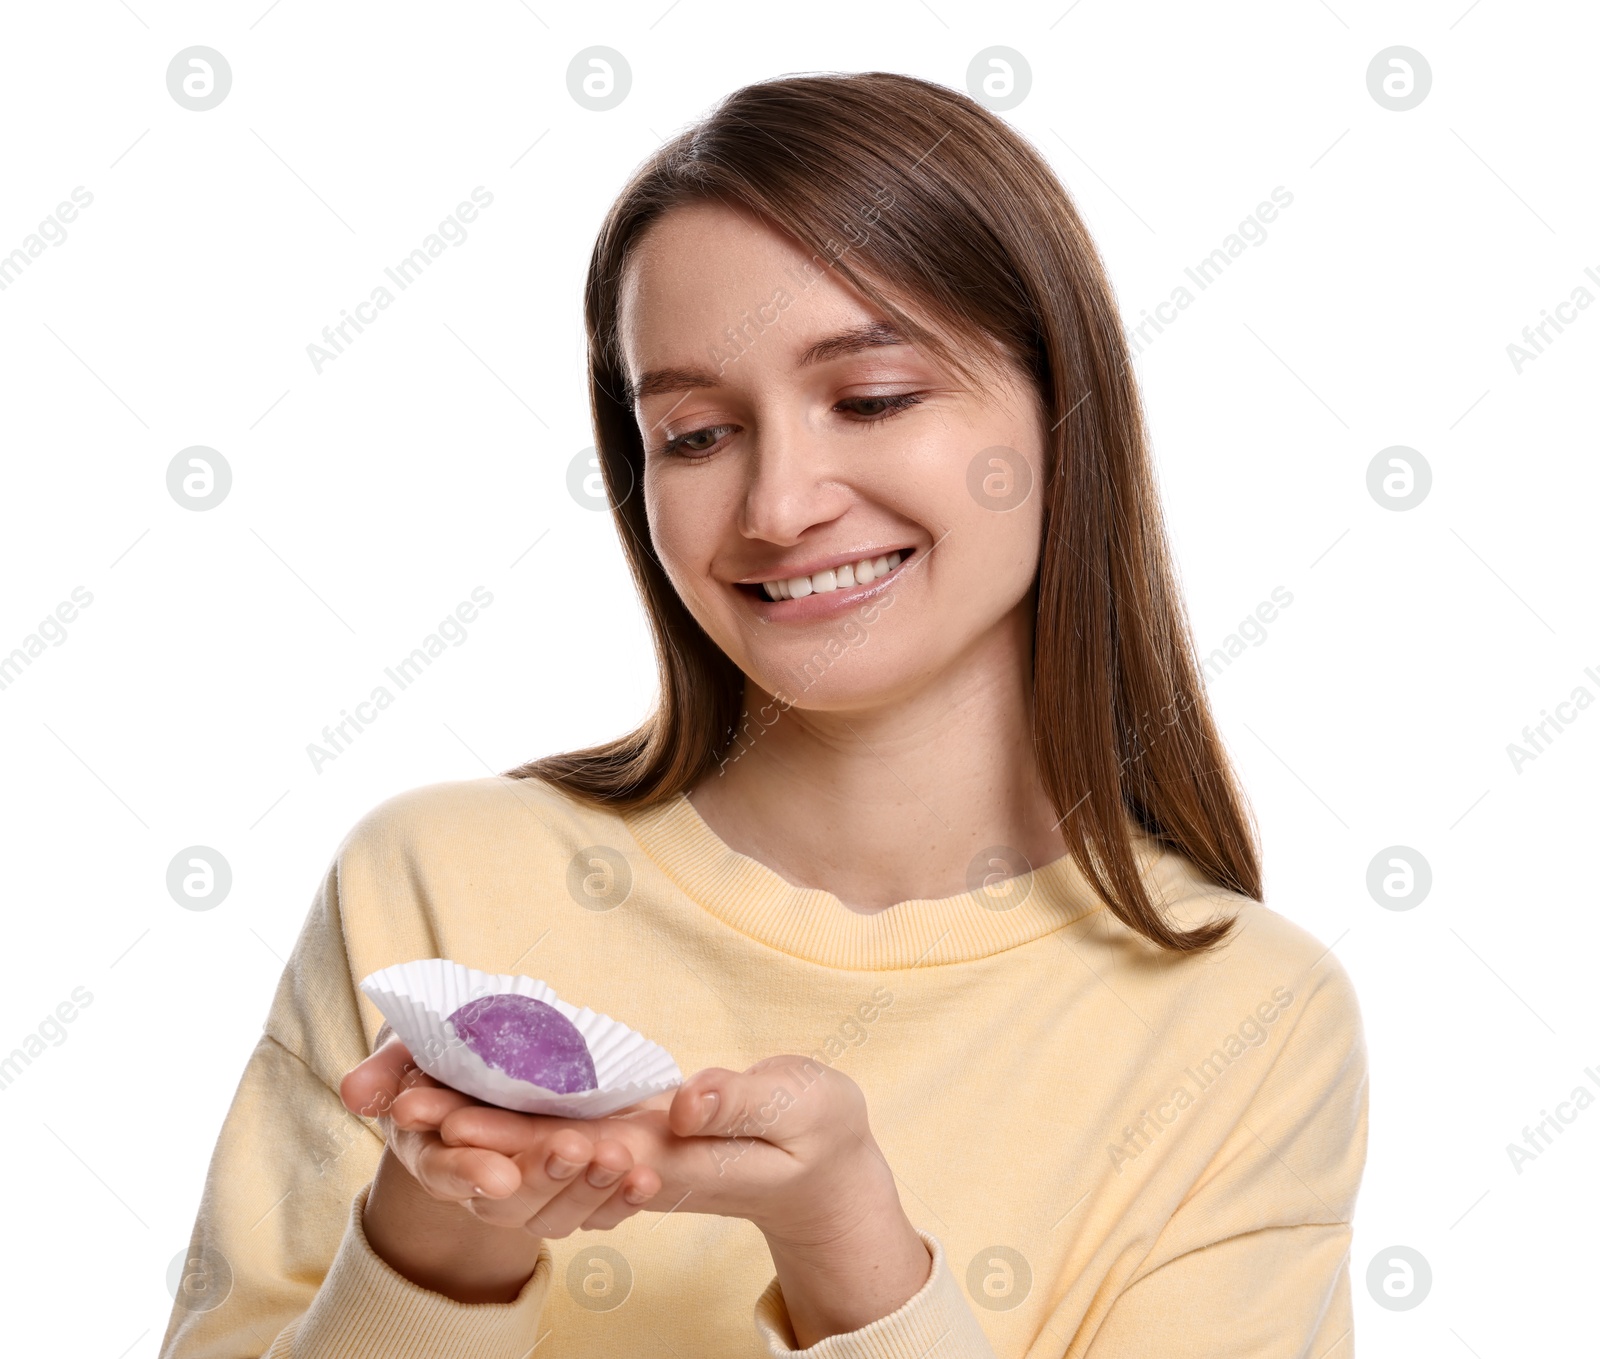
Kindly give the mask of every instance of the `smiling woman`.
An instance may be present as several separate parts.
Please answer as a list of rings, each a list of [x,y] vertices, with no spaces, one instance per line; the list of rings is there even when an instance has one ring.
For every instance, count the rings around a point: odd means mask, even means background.
[[[1110,288],[1090,239],[1050,168],[1000,121],[963,96],[922,81],[877,74],[754,85],[652,160],[624,191],[598,237],[586,298],[597,446],[627,552],[655,628],[664,699],[650,722],[607,746],[534,762],[520,770],[614,807],[650,803],[692,789],[740,724],[809,654],[810,632],[866,593],[858,582],[838,592],[841,564],[877,561],[910,556],[903,591],[922,590],[921,605],[807,700],[808,711],[845,710],[894,697],[896,722],[909,719],[907,682],[932,712],[963,704],[973,754],[958,777],[994,792],[994,750],[1031,744],[1032,758],[1007,762],[1006,792],[1036,811],[1015,833],[1031,863],[1056,858],[1062,841],[1120,919],[1165,948],[1206,949],[1227,933],[1226,919],[1176,932],[1152,906],[1133,864],[1130,833],[1139,829],[1182,851],[1216,884],[1259,898],[1259,866],[1238,793],[1205,702],[1166,548],[1134,382]],[[808,856],[783,855],[812,884],[825,865],[907,886],[906,869],[937,887],[962,860],[947,835],[943,866],[909,843],[891,869],[890,841],[867,817],[849,846],[830,828]],[[754,299],[822,256],[832,265],[731,368],[693,362]],[[1000,448],[1034,492],[1016,505],[969,492],[971,463]],[[694,798],[704,814],[750,795],[754,770],[746,767],[738,796],[716,784]],[[780,581],[791,602],[766,601],[747,585]],[[982,694],[991,719],[979,731],[969,705]],[[755,843],[724,816],[730,844]],[[841,793],[832,754],[823,783]],[[772,157],[774,143],[805,153]]]
[[[595,441],[620,537],[653,630],[661,699],[636,731],[494,776],[412,789],[377,806],[347,836],[317,898],[219,1140],[189,1255],[229,1264],[227,1301],[175,1309],[162,1355],[516,1356],[813,1354],[831,1359],[1113,1359],[1150,1355],[1331,1359],[1352,1349],[1348,1246],[1366,1146],[1366,1056],[1355,994],[1332,951],[1264,903],[1254,832],[1212,718],[1167,549],[1124,332],[1100,260],[1069,198],[1037,151],[972,99],[927,81],[873,73],[784,78],[742,88],[637,170],[599,230],[585,297]],[[535,950],[542,980],[661,1039],[691,1076],[677,1089],[600,1120],[561,1119],[492,1107],[423,1077],[356,985],[370,971],[426,955],[512,972]],[[348,1110],[378,1122],[308,1186],[304,1158]],[[846,1015],[872,1014],[872,1042],[817,1044]]]

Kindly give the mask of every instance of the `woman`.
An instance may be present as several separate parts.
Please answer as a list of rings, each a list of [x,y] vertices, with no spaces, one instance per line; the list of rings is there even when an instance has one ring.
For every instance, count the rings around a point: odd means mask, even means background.
[[[726,1355],[928,1356],[1329,1356],[1350,1351],[1349,1227],[1366,1145],[1366,1062],[1358,1009],[1347,975],[1321,943],[1263,905],[1254,836],[1209,712],[1168,558],[1127,351],[1103,267],[1068,198],[1042,159],[1001,121],[959,93],[901,75],[777,79],[743,89],[641,168],[602,226],[585,295],[596,444],[618,527],[655,634],[662,692],[656,714],[627,737],[494,776],[412,790],[371,811],[346,838],[316,900],[220,1136],[163,1355],[430,1356]],[[690,1077],[680,1089],[601,1121],[528,1116],[481,1104],[422,1077],[356,984],[377,968],[429,955],[544,979],[565,999],[620,1018],[670,1049]]]

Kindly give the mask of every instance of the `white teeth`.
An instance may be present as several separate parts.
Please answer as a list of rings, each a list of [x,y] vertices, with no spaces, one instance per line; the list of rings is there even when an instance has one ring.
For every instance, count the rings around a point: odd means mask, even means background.
[[[869,583],[886,575],[904,561],[904,555],[897,551],[889,554],[817,572],[810,576],[799,576],[783,580],[762,582],[762,588],[768,600],[799,599],[813,593],[823,594]]]

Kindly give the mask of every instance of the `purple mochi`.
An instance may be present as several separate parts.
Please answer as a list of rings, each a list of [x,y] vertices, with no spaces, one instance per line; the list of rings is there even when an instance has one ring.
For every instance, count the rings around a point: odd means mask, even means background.
[[[470,1001],[448,1017],[459,1038],[487,1064],[511,1076],[559,1093],[568,1094],[596,1089],[598,1084],[593,1061],[580,1031],[559,1011],[542,1001],[514,993],[502,993]]]

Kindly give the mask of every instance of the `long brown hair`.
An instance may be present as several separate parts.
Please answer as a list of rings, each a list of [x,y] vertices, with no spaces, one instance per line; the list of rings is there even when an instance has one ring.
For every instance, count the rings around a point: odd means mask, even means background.
[[[1135,380],[1118,311],[1099,256],[1067,194],[1042,157],[1001,119],[958,91],[904,75],[876,72],[776,78],[734,91],[704,120],[661,147],[635,174],[606,217],[592,255],[584,294],[595,443],[612,511],[653,631],[661,689],[657,710],[636,730],[593,747],[537,758],[507,775],[545,779],[587,802],[620,809],[657,803],[691,788],[728,750],[742,715],[744,676],[686,609],[653,550],[642,493],[643,453],[619,337],[619,294],[625,263],[644,230],[673,206],[709,200],[760,214],[881,309],[915,343],[967,377],[980,371],[972,357],[896,305],[904,297],[975,349],[1000,348],[1036,380],[1048,421],[1034,639],[1033,729],[1037,759],[1069,852],[1109,909],[1131,929],[1168,950],[1206,950],[1230,932],[1232,917],[1180,932],[1150,900],[1133,852],[1132,826],[1182,855],[1219,887],[1260,900],[1260,870],[1253,828],[1208,707],[1185,610],[1172,571]]]

